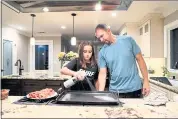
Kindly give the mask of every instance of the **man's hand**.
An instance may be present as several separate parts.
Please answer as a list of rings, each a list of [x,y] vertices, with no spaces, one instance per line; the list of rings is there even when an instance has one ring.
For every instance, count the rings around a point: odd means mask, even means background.
[[[143,58],[141,53],[139,53],[136,55],[136,59],[138,63],[140,69],[143,77],[143,87],[142,94],[145,96],[149,95],[150,91],[150,89],[148,77],[148,73],[146,64]]]
[[[86,75],[85,71],[77,71],[76,73],[75,71],[74,77],[75,77],[79,80],[84,80],[84,79]]]
[[[150,92],[150,87],[149,82],[144,82],[143,85],[142,93],[144,96],[148,96]]]

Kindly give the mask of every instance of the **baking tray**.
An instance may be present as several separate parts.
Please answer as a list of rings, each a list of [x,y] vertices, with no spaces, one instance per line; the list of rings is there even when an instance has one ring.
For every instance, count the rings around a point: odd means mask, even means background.
[[[71,104],[88,105],[118,105],[120,102],[117,94],[115,93],[110,92],[106,91],[66,91],[68,92],[63,92],[63,94],[62,94],[56,98],[56,103],[59,104]]]

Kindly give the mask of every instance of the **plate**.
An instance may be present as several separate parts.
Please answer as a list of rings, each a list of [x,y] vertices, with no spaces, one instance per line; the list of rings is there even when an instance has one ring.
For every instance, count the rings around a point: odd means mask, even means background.
[[[54,97],[58,95],[56,91],[54,94],[46,98],[36,99],[38,98],[30,98],[28,93],[28,95],[25,96],[30,99],[41,100],[49,99]]]

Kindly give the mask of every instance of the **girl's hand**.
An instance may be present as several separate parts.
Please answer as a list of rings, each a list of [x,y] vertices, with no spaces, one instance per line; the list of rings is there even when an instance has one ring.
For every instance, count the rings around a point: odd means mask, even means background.
[[[84,80],[84,79],[86,75],[85,71],[77,71],[74,75],[75,78],[76,76],[76,79],[80,80]]]

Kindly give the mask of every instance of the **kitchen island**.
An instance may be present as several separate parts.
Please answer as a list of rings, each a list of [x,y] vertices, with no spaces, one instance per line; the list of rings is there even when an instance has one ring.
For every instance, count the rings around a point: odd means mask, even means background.
[[[121,102],[126,103],[122,105],[124,106],[82,106],[62,105],[27,105],[13,104],[13,102],[23,97],[20,96],[10,96],[6,99],[2,101],[2,109],[1,114],[2,118],[154,118],[152,117],[159,118],[178,118],[177,111],[178,113],[178,102],[167,102],[166,105],[160,106],[155,106],[145,105],[144,100],[145,99],[120,99]]]
[[[14,76],[5,76],[2,81],[6,82],[9,87],[11,88],[18,85],[20,86],[17,91],[21,91],[21,96],[10,96],[6,99],[2,101],[2,118],[123,118],[121,117],[130,118],[154,118],[152,117],[161,118],[178,118],[177,111],[178,113],[178,93],[177,89],[174,88],[170,86],[168,86],[160,82],[154,81],[150,79],[151,87],[151,91],[157,92],[155,93],[156,95],[159,91],[165,94],[169,100],[165,105],[160,106],[156,106],[146,105],[145,100],[146,99],[120,99],[120,101],[124,103],[123,106],[89,106],[55,105],[36,105],[16,104],[12,103],[20,99],[29,92],[37,90],[39,88],[43,88],[50,87],[56,90],[59,88],[61,83],[66,79],[70,78],[71,77],[63,76],[58,76],[43,74],[31,74],[27,73],[22,76],[18,77]]]
[[[57,91],[59,87],[63,84],[63,82],[72,77],[65,75],[60,75],[60,74],[56,72],[57,73],[52,73],[34,72],[26,72],[22,74],[24,75],[15,75],[17,74],[11,75],[3,76],[1,81],[2,83],[2,89],[10,89],[10,94],[8,95],[15,96],[23,96],[29,93],[30,92],[43,89],[46,88],[51,88]]]

